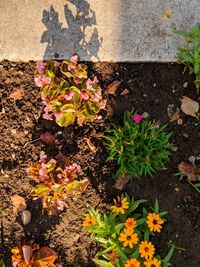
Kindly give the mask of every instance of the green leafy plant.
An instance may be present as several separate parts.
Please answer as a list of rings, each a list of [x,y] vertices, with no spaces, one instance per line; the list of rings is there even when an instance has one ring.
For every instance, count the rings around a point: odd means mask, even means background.
[[[131,112],[125,112],[124,117],[124,123],[123,127],[116,127],[115,125],[113,129],[108,131],[108,135],[104,137],[107,141],[106,143],[109,155],[107,161],[117,161],[119,168],[116,174],[116,177],[127,175],[131,177],[140,177],[143,175],[150,175],[154,172],[163,168],[170,154],[170,151],[172,147],[169,143],[171,133],[166,133],[164,130],[166,126],[159,126],[154,122],[148,120],[142,119],[142,116],[138,114],[133,115]]]
[[[5,267],[5,264],[3,258],[0,258],[0,267]]]
[[[200,83],[200,23],[197,23],[190,31],[176,30],[175,32],[181,36],[183,36],[187,41],[187,47],[185,47],[179,48],[179,50],[177,54],[178,60],[180,63],[184,63],[186,66],[190,71],[190,72],[195,74],[196,78],[194,82],[199,93]]]
[[[41,89],[41,97],[45,107],[44,110],[43,118],[50,120],[55,119],[57,124],[60,126],[68,126],[73,124],[77,121],[78,125],[80,126],[87,122],[90,122],[96,119],[100,119],[99,113],[101,109],[105,108],[106,101],[102,99],[102,91],[95,76],[93,79],[88,78],[87,70],[87,66],[83,64],[77,64],[78,56],[74,55],[69,61],[58,62],[54,61],[41,62],[43,61],[38,61],[34,81]]]
[[[135,200],[133,197],[131,198],[126,194],[120,197],[118,196],[114,201],[114,205],[110,207],[108,211],[102,214],[101,214],[89,205],[88,210],[89,213],[85,215],[85,219],[83,222],[83,230],[91,233],[91,237],[97,241],[100,245],[100,249],[93,260],[94,262],[103,267],[123,267],[121,266],[129,267],[133,266],[140,267],[146,266],[147,267],[165,267],[170,266],[170,260],[174,251],[174,245],[172,245],[166,257],[163,260],[156,252],[155,247],[149,238],[157,232],[160,233],[165,220],[162,218],[168,213],[160,211],[157,199],[153,209],[150,213],[142,206],[147,200]]]
[[[81,170],[79,165],[71,162],[70,158],[61,159],[57,160],[48,158],[44,153],[41,153],[39,162],[37,162],[28,167],[27,170],[29,177],[35,180],[37,184],[32,191],[32,195],[34,199],[42,199],[43,207],[48,210],[49,214],[56,214],[58,210],[63,210],[65,206],[67,198],[71,195],[75,198],[84,191],[85,191],[88,185],[88,179],[77,180],[78,174]]]

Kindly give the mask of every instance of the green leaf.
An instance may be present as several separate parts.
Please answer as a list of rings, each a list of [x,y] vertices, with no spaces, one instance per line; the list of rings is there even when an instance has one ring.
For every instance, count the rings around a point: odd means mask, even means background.
[[[59,126],[64,127],[74,124],[76,116],[76,113],[72,112],[64,112],[61,117],[62,118],[56,119],[56,122]]]
[[[146,202],[146,200],[142,199],[143,200],[138,200],[133,202],[132,204],[131,202],[131,205],[128,210],[129,213],[137,209],[139,205]]]
[[[176,30],[175,33],[184,37],[190,37],[191,33],[186,31],[180,30]]]
[[[114,265],[110,262],[109,262],[102,260],[97,259],[93,259],[94,262],[102,267],[114,267]]]
[[[0,267],[5,267],[5,264],[3,258],[0,258]]]
[[[137,225],[140,225],[145,223],[146,222],[146,218],[142,218],[137,220]]]
[[[156,197],[154,208],[155,213],[159,214],[157,213],[159,213],[159,204],[157,199]]]
[[[167,263],[169,262],[174,252],[175,248],[175,247],[176,246],[172,245],[167,255],[164,259],[164,262]]]

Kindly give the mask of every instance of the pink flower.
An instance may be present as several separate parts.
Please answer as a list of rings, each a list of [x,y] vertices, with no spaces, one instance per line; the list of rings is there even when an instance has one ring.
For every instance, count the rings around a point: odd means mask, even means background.
[[[133,120],[138,124],[141,122],[142,118],[143,117],[139,114],[137,114],[133,116]]]
[[[12,264],[13,267],[17,267],[18,265],[18,261],[14,261]]]
[[[74,95],[74,91],[71,91],[65,95],[64,98],[69,101],[70,100],[72,99]]]
[[[94,76],[93,80],[92,80],[88,78],[86,82],[86,86],[88,90],[90,90],[94,91],[95,89],[94,90],[93,85],[97,84],[99,82],[97,78],[95,77]]]
[[[46,68],[46,64],[42,61],[41,62],[40,60],[36,62],[36,67],[39,73],[39,74],[43,74]]]
[[[50,84],[51,80],[51,78],[46,76],[39,76],[34,78],[35,84],[39,87],[43,87],[45,85]]]
[[[89,97],[89,95],[87,93],[83,92],[82,93],[81,91],[80,96],[83,100],[87,100]]]
[[[62,113],[60,112],[56,113],[55,112],[55,117],[56,119],[60,119],[62,117]]]
[[[60,173],[56,176],[60,179],[62,179],[62,177],[63,177],[61,173]]]
[[[79,57],[76,55],[75,55],[71,57],[70,60],[72,62],[75,64],[77,64]]]
[[[74,81],[74,82],[77,86],[79,83],[79,81],[75,80]]]

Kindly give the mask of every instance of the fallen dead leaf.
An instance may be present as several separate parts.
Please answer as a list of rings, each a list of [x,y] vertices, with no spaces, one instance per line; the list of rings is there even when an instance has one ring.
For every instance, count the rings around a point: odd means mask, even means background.
[[[170,9],[166,11],[163,16],[164,19],[170,19],[173,11],[174,10]]]
[[[46,133],[43,133],[40,135],[40,139],[45,143],[48,145],[53,145],[61,143],[56,139],[54,135],[49,132],[44,132]]]
[[[87,144],[90,149],[93,153],[96,153],[97,149],[95,145],[92,143],[90,138],[87,138]]]
[[[24,198],[16,194],[13,196],[11,196],[11,200],[13,205],[13,210],[16,215],[17,213],[22,211],[26,209],[27,206]]]
[[[185,96],[183,96],[181,100],[181,108],[182,112],[186,114],[187,115],[192,116],[198,118],[198,115],[197,114],[199,110],[199,103]]]
[[[129,177],[126,175],[125,175],[121,177],[117,179],[117,180],[114,186],[116,189],[121,190],[123,189],[129,180]]]
[[[15,100],[21,100],[24,96],[24,89],[22,88],[13,88],[12,93],[11,91],[10,98],[11,98]]]
[[[186,175],[187,175],[189,181],[197,181],[198,177],[198,176],[200,173],[200,167],[194,164],[187,162],[181,162],[178,166],[178,170],[182,173]]]
[[[120,95],[123,96],[129,94],[129,90],[128,89],[124,89],[121,93]]]
[[[120,87],[121,83],[120,81],[116,80],[114,81],[106,87],[105,94],[111,94],[116,95],[116,92],[119,87]]]
[[[170,122],[178,121],[180,117],[180,109],[178,108],[177,107],[175,112],[174,109],[174,104],[169,104],[167,107],[167,113],[170,118]]]

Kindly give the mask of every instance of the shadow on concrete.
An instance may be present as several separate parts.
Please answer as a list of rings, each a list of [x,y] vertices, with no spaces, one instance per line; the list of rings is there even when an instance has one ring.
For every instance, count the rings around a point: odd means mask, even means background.
[[[85,0],[68,0],[68,2],[64,7],[64,13],[68,28],[64,28],[62,23],[59,20],[59,14],[52,5],[49,10],[43,10],[43,16],[42,21],[47,29],[43,34],[41,38],[41,43],[48,43],[43,57],[45,59],[64,59],[69,58],[76,53],[81,59],[84,55],[84,59],[90,60],[94,57],[99,60],[98,52],[103,40],[99,36],[96,27],[96,16],[94,11],[90,7],[89,3]],[[87,32],[87,39],[86,36],[86,30]]]

